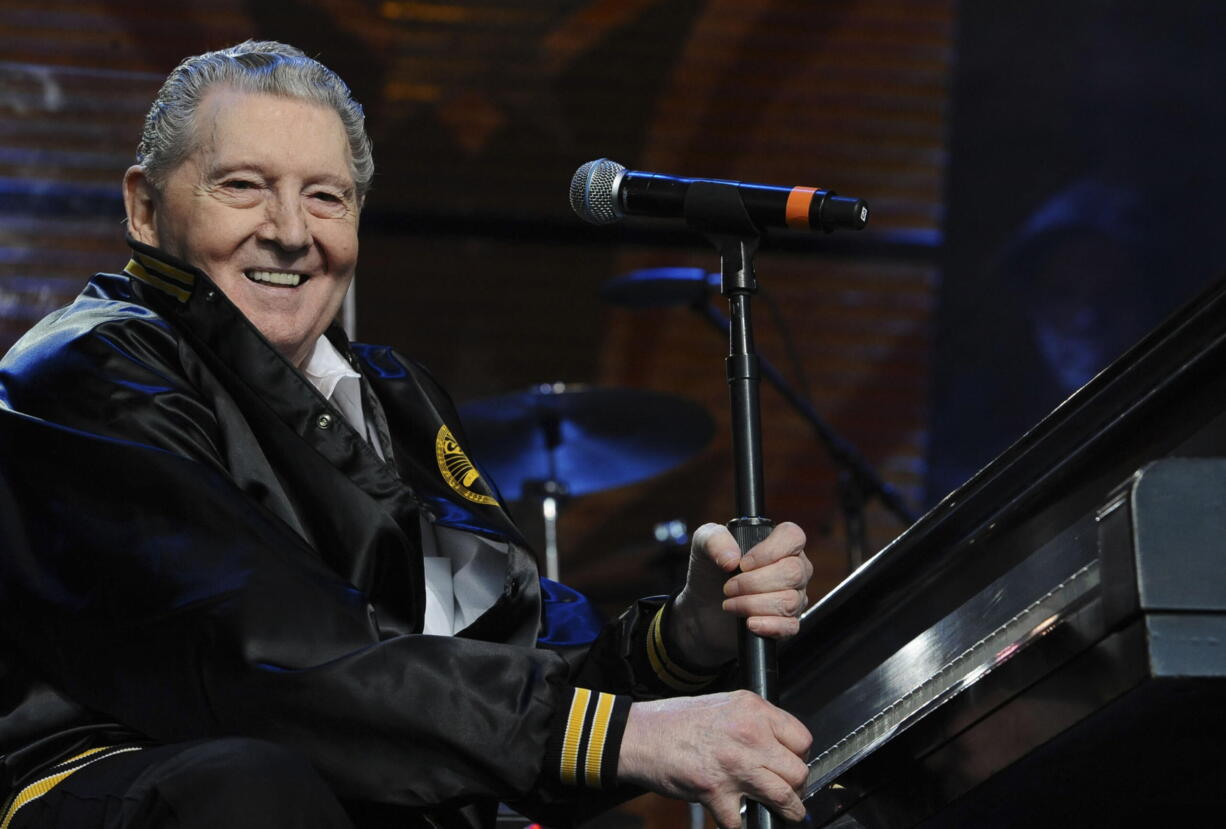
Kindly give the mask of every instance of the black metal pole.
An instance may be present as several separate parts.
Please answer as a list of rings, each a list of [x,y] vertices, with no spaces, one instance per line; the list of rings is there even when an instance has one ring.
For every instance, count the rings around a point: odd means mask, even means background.
[[[761,376],[772,384],[781,395],[812,427],[839,471],[838,478],[839,499],[846,529],[849,570],[853,570],[867,559],[868,548],[864,514],[865,501],[875,496],[906,527],[918,520],[895,488],[883,481],[853,444],[834,431],[808,401],[793,389],[767,358],[759,356],[758,365]],[[704,292],[690,306],[726,336],[731,336],[731,322],[708,303]]]
[[[721,262],[722,292],[729,299],[731,323],[727,374],[730,391],[737,516],[727,526],[743,551],[748,550],[771,533],[772,523],[764,517],[764,505],[759,398],[759,364],[754,348],[751,314],[751,296],[758,290],[752,261],[760,240],[760,231],[749,216],[735,186],[726,182],[696,181],[687,188],[684,213],[690,226],[706,235],[718,250]],[[753,634],[743,623],[739,629],[738,643],[743,686],[775,705],[778,701],[777,680],[777,660],[773,641]],[[774,829],[782,824],[766,806],[753,800],[746,801],[748,829]]]
[[[769,535],[773,525],[765,516],[759,392],[761,366],[754,347],[750,301],[757,288],[753,262],[762,231],[750,216],[736,183],[712,180],[692,180],[686,188],[681,214],[691,228],[705,234],[719,251],[721,263],[721,291],[729,300],[730,316],[727,373],[730,391],[737,516],[727,524],[742,551],[747,551]],[[778,668],[774,641],[752,634],[744,623],[739,628],[738,644],[744,686],[774,705],[778,703]],[[772,829],[781,824],[765,805],[748,799],[746,825],[751,829]],[[859,228],[867,217],[867,206],[858,201]]]
[[[727,361],[727,375],[730,391],[733,448],[735,468],[737,516],[727,525],[742,550],[746,551],[768,536],[774,524],[765,516],[759,396],[760,372],[754,345],[750,300],[757,287],[753,267],[758,238],[712,237],[721,255],[722,292],[728,297],[730,311],[729,354]],[[778,702],[776,642],[752,633],[742,624],[738,642],[743,686],[774,704]],[[773,829],[776,825],[775,815],[762,803],[747,801],[747,826],[751,829]]]
[[[761,232],[747,212],[735,185],[713,181],[695,181],[687,188],[683,213],[690,226],[704,233],[718,249],[721,262],[721,292],[728,298],[730,315],[727,375],[730,391],[737,516],[727,525],[743,552],[748,550],[768,536],[773,526],[765,514],[759,395],[761,365],[754,344],[750,301],[757,288],[753,262]],[[739,646],[743,685],[773,704],[778,704],[778,668],[774,641],[755,635],[743,623],[739,630]],[[783,822],[763,804],[748,799],[746,817],[747,829],[774,829]]]

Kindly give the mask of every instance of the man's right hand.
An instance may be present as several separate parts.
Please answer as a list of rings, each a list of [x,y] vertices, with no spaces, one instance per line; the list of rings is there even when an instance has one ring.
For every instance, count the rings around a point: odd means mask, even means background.
[[[618,779],[670,797],[701,803],[712,815],[721,829],[739,829],[741,796],[757,800],[788,820],[801,821],[806,813],[797,791],[803,786],[808,770],[803,757],[813,739],[801,721],[747,690],[632,704],[619,755]]]

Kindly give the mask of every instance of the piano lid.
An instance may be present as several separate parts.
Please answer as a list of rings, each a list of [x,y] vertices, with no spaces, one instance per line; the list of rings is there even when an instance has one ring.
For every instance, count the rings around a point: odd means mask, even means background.
[[[1165,434],[1143,433],[1145,418],[1164,405],[1178,405],[1181,392],[1201,374],[1226,365],[1226,282],[1224,278],[1180,308],[961,486],[949,494],[920,519],[816,603],[803,615],[800,641],[786,650],[798,651],[814,647],[813,637],[829,627],[837,628],[844,614],[860,615],[864,594],[879,596],[884,588],[910,590],[911,577],[932,567],[934,551],[970,542],[998,528],[1001,523],[1074,487],[1076,479],[1095,472],[1095,459],[1105,445],[1127,441],[1151,444],[1151,451],[1137,451],[1138,458],[1164,457],[1194,425],[1190,422]]]
[[[1171,456],[1226,456],[1226,282],[1186,305],[815,605],[781,658],[782,705],[805,721],[815,735],[807,795],[814,826],[842,819],[849,826],[943,825],[943,816],[974,813],[975,792],[991,791],[1002,802],[1018,796],[1038,767],[1026,759],[1083,731],[1081,722],[1101,721],[1152,674],[1147,624],[1111,609],[1103,594],[1121,589],[1118,562],[1108,586],[1103,586],[1103,509],[1119,502],[1118,487],[1148,462]],[[1135,722],[1166,715],[1166,690],[1146,696],[1158,709],[1137,711]],[[1200,622],[1213,628],[1218,610],[1208,607]],[[1046,765],[1062,768],[1059,755],[1045,758]],[[1082,783],[1090,790],[1099,780],[1092,776]],[[1028,799],[1013,803],[1021,815]]]

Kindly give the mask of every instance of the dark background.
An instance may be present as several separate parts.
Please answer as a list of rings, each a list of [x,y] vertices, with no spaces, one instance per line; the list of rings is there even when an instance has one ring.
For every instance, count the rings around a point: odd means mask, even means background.
[[[610,229],[585,226],[569,213],[564,190],[578,164],[605,155],[636,169],[834,188],[873,204],[869,230],[826,237],[781,233],[767,240],[757,264],[768,303],[757,303],[759,346],[918,511],[950,491],[1222,269],[1222,250],[1223,10],[1211,0],[1034,2],[734,0],[544,0],[533,2],[336,1],[184,3],[172,10],[121,1],[5,3],[0,19],[0,347],[77,291],[88,273],[124,263],[118,180],[131,158],[142,115],[166,71],[181,57],[255,36],[291,41],[338,69],[366,105],[379,169],[363,223],[363,257],[356,295],[358,338],[391,343],[429,365],[462,404],[552,381],[650,389],[679,395],[708,408],[718,428],[711,446],[685,464],[645,482],[571,500],[562,516],[563,574],[610,607],[644,588],[665,588],[652,527],[663,520],[724,520],[732,512],[722,340],[685,308],[633,310],[602,304],[597,290],[610,278],[647,266],[717,267],[714,252],[682,230],[641,221]],[[763,392],[768,513],[808,527],[820,594],[843,576],[846,557],[832,464],[805,421],[768,388]],[[870,547],[876,550],[901,530],[901,523],[874,505],[869,512]]]
[[[599,230],[572,218],[566,203],[568,179],[581,162],[607,156],[638,170],[834,188],[871,202],[869,230],[826,237],[781,234],[766,241],[757,268],[769,302],[756,303],[759,346],[918,511],[954,489],[1160,319],[1224,270],[1222,199],[1226,36],[1220,0],[842,0],[451,0],[185,1],[172,6],[117,0],[1,1],[0,6],[0,348],[78,291],[89,274],[125,264],[119,181],[131,159],[144,113],[164,75],[181,57],[254,37],[291,41],[338,70],[366,106],[379,171],[363,222],[356,304],[358,338],[392,344],[429,365],[463,404],[553,381],[666,391],[705,406],[717,426],[712,444],[685,463],[644,482],[570,500],[561,517],[562,576],[611,610],[631,596],[672,587],[668,550],[653,539],[658,522],[727,520],[733,503],[722,340],[685,308],[633,310],[602,304],[597,291],[609,279],[646,266],[717,267],[704,241],[645,221]],[[832,463],[808,425],[770,389],[763,389],[767,513],[804,524],[815,569],[814,598],[837,583],[848,568]],[[881,548],[903,528],[877,504],[867,513],[870,548]],[[654,422],[629,412],[626,432],[651,432]]]
[[[658,522],[728,520],[734,509],[722,337],[685,307],[635,311],[601,303],[597,289],[609,279],[648,266],[718,267],[715,254],[701,238],[646,222],[606,230],[585,225],[571,214],[565,197],[572,173],[581,163],[604,155],[640,170],[836,188],[873,204],[872,228],[860,234],[768,239],[757,265],[770,304],[757,303],[759,348],[812,394],[814,404],[915,507],[922,502],[937,254],[955,12],[948,0],[830,3],[801,0],[582,0],[459,2],[320,0],[313,2],[185,2],[172,9],[127,2],[6,3],[0,12],[0,348],[44,313],[74,296],[90,272],[121,268],[125,260],[118,183],[131,158],[144,112],[165,74],[181,57],[255,36],[290,41],[337,69],[367,107],[378,169],[364,219],[356,301],[358,338],[391,344],[428,365],[462,404],[554,381],[652,390],[681,396],[708,409],[717,426],[710,446],[685,463],[648,481],[570,500],[561,516],[562,575],[612,611],[628,597],[673,586],[653,529]],[[805,421],[768,388],[763,394],[768,511],[806,526],[820,594],[845,575],[846,563],[832,464]],[[876,550],[903,527],[880,508],[869,509],[869,544]],[[626,432],[652,432],[653,422],[627,415]]]
[[[1226,6],[1201,0],[1162,4],[1098,0],[1070,3],[1043,0],[1021,4],[965,2],[958,8],[958,58],[952,86],[942,279],[935,333],[932,438],[928,449],[930,499],[951,490],[1175,308],[1223,273],[1226,208],[1219,197],[1226,168],[1219,155],[1226,135],[1226,109],[1220,87],[1226,75]]]

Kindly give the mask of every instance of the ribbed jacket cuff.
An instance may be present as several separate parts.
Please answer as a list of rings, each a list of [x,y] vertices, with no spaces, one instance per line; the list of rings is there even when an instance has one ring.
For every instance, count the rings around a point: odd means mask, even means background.
[[[616,783],[619,752],[632,701],[630,697],[575,687],[568,703],[564,703],[555,718],[552,733],[547,743],[545,759],[545,771],[556,773],[557,779],[566,786],[600,789],[613,787]]]
[[[689,662],[667,646],[665,633],[668,614],[671,613],[673,600],[669,600],[654,616],[648,627],[645,645],[648,664],[658,680],[673,691],[688,694],[702,691],[718,677],[721,668],[702,667]]]

